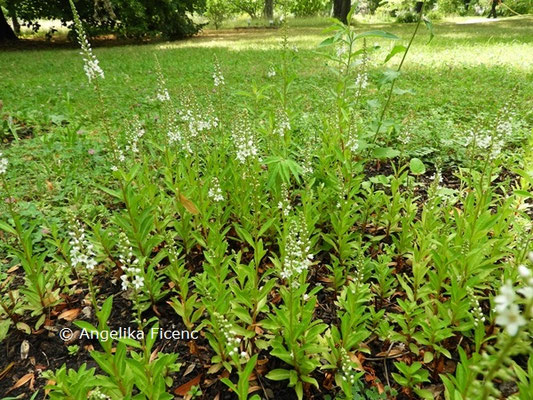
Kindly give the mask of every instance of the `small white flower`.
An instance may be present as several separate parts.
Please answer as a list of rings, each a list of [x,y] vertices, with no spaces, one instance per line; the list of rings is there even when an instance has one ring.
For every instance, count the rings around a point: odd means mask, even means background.
[[[520,327],[526,324],[525,320],[520,313],[519,307],[515,304],[511,304],[510,306],[500,312],[496,319],[496,323],[501,326],[503,326],[510,336],[515,336],[517,333]]]
[[[145,131],[138,117],[135,115],[134,121],[132,125],[126,134],[126,139],[127,143],[125,147],[126,151],[130,151],[133,153],[139,153],[138,144],[140,140],[144,135]],[[119,161],[124,162],[125,158],[124,154],[119,149]]]
[[[161,88],[156,95],[157,100],[161,102],[165,102],[170,101],[170,95],[167,89],[165,88]]]
[[[530,300],[533,298],[533,287],[530,283],[529,285],[522,288],[517,291],[519,293],[523,295],[525,299],[529,301]]]
[[[516,295],[512,285],[510,281],[509,281],[500,288],[500,294],[493,299],[496,304],[495,309],[496,312],[500,313],[511,306],[515,302]]]
[[[529,268],[528,268],[524,265],[519,265],[518,270],[520,276],[524,279],[528,279],[532,274]]]
[[[269,71],[268,69],[267,76],[268,78],[272,78],[276,76],[276,72],[273,66],[270,66]]]
[[[124,291],[132,288],[138,291],[144,287],[144,277],[142,269],[138,266],[139,260],[133,253],[133,249],[129,240],[125,233],[121,232],[119,236],[118,251],[119,249],[119,260],[121,264],[121,267],[124,273],[121,277],[121,286]]]
[[[278,114],[276,124],[276,125],[273,131],[274,134],[282,138],[285,136],[286,132],[290,131],[291,127],[290,121],[288,116],[287,113],[283,110],[282,110],[278,112]]]
[[[343,55],[347,53],[347,47],[343,44],[341,44],[336,50],[336,54],[338,58],[342,57]]]
[[[291,285],[297,288],[298,284],[297,278],[312,265],[313,256],[310,252],[310,250],[307,231],[304,220],[299,220],[293,219],[290,224],[285,246],[285,254],[282,260],[282,269],[280,273],[281,278],[290,281]]]
[[[225,338],[227,346],[226,348],[230,349],[227,356],[240,355],[239,348],[241,341],[241,339],[237,337],[232,325],[224,316],[220,314],[215,312],[214,317],[217,326],[220,332]]]

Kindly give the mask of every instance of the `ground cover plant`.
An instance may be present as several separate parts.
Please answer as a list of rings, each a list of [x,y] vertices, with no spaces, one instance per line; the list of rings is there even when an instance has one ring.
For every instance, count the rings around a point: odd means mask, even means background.
[[[187,41],[92,49],[76,19],[80,50],[11,51],[0,54],[2,79],[1,232],[2,267],[0,395],[66,399],[104,398],[317,399],[444,398],[448,399],[531,398],[532,384],[533,248],[531,242],[531,18],[519,18],[479,26],[433,25],[421,15],[415,25],[349,26],[329,22],[329,26],[250,33],[243,39],[231,31]],[[160,332],[179,333],[180,337],[161,336]]]

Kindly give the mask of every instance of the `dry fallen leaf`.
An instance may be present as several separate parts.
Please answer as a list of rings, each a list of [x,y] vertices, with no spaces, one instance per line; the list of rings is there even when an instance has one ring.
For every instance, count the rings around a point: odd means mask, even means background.
[[[15,364],[14,362],[10,362],[1,372],[0,370],[0,380],[4,379]]]
[[[195,369],[196,365],[196,363],[193,363],[189,365],[185,371],[183,375],[183,377],[187,376],[189,374]]]
[[[58,317],[58,319],[63,319],[68,321],[72,321],[76,319],[79,314],[80,314],[81,310],[80,308],[75,308],[77,309],[73,309],[67,310],[61,313]]]
[[[218,372],[222,367],[222,364],[220,363],[216,363],[218,364],[211,365],[207,372],[209,374],[214,374]]]
[[[199,384],[202,376],[201,373],[191,380],[175,389],[174,393],[177,395],[181,396],[185,396],[193,386],[195,386]]]
[[[9,274],[18,270],[19,269],[19,265],[16,265],[12,267],[7,270],[8,275]]]
[[[376,357],[393,357],[402,354],[404,350],[399,348],[394,348],[389,351],[384,351],[377,354],[376,353]]]
[[[30,382],[30,389],[33,387],[34,375],[33,373],[28,373],[20,378],[7,392],[6,394],[24,385],[29,382]]]
[[[250,386],[248,390],[248,394],[261,390],[261,387],[259,386]]]

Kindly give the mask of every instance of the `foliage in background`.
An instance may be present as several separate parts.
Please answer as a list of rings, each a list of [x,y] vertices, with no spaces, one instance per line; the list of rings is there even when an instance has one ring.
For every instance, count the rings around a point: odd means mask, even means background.
[[[87,0],[77,0],[75,3],[81,18],[88,28],[91,35],[102,33],[114,32],[127,37],[142,37],[146,35],[159,35],[173,39],[189,36],[199,31],[199,26],[191,20],[190,15],[204,6],[203,0],[172,0],[161,2],[155,2],[148,0],[103,0],[99,1]],[[65,25],[70,25],[72,18],[68,0],[5,0],[7,9],[13,11],[18,19],[31,28],[38,29],[40,20],[47,19],[58,19]]]

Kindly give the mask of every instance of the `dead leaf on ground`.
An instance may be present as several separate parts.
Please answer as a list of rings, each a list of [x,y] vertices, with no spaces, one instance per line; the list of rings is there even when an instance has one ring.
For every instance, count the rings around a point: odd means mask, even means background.
[[[33,390],[34,377],[35,378],[33,373],[28,373],[20,378],[7,392],[6,394],[24,385],[29,382],[31,382],[29,386],[30,390]]]
[[[10,362],[1,372],[0,370],[0,380],[4,379],[15,364],[14,362]]]
[[[189,365],[185,371],[183,375],[183,377],[187,376],[189,374],[195,369],[196,365],[196,363],[193,363]]]
[[[259,386],[250,386],[248,390],[248,394],[261,390],[261,387]]]
[[[81,310],[80,308],[75,308],[77,309],[70,309],[63,312],[58,316],[58,319],[63,319],[68,321],[72,321],[76,319],[79,314],[80,314]]]
[[[403,349],[399,348],[394,348],[389,351],[384,351],[377,354],[376,353],[376,357],[393,357],[401,354],[405,351]]]
[[[196,376],[196,377],[175,389],[174,393],[177,395],[181,396],[185,396],[193,386],[195,386],[199,384],[201,380],[202,375],[201,374]]]
[[[12,267],[7,270],[8,275],[9,274],[14,272],[18,270],[19,269],[19,265],[16,265]]]

